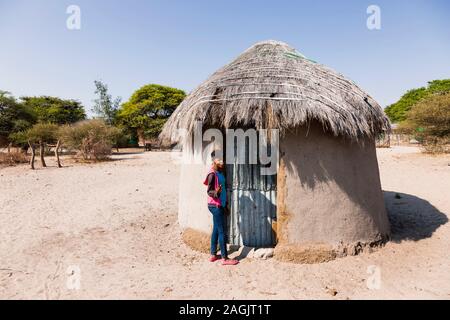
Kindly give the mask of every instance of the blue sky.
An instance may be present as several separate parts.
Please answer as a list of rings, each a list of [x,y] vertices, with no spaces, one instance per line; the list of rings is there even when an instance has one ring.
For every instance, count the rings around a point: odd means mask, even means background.
[[[107,83],[112,94],[127,100],[134,90],[145,84],[156,83],[177,87],[189,92],[220,67],[229,62],[249,46],[261,40],[273,39],[287,42],[308,57],[332,68],[352,79],[384,106],[394,102],[408,89],[425,85],[428,80],[450,78],[450,0],[392,0],[388,1],[370,0],[315,1],[213,0],[170,1],[148,0],[109,1],[103,0],[27,0],[0,0],[0,89],[12,92],[15,96],[30,95],[51,95],[81,100],[88,111],[94,98],[94,79],[101,79]],[[381,8],[381,30],[370,30],[366,27],[367,7],[373,3]],[[66,8],[73,3],[81,8],[81,30],[68,30]]]

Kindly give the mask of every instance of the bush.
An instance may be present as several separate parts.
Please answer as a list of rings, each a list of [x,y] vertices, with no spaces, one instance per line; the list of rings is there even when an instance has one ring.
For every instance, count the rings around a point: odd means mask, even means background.
[[[62,127],[59,132],[59,136],[66,147],[77,150],[79,155],[85,160],[103,160],[109,157],[113,145],[118,134],[119,129],[107,125],[103,120],[96,119],[92,120],[83,121],[71,126],[67,125]]]
[[[421,101],[412,107],[406,116],[406,120],[402,122],[399,126],[400,131],[414,135],[422,144],[427,151],[432,152],[448,152],[448,145],[450,142],[450,93],[445,94],[433,95]]]
[[[9,141],[15,146],[22,148],[26,150],[28,147],[28,139],[26,131],[18,131],[20,132],[15,132],[10,134],[9,137]]]

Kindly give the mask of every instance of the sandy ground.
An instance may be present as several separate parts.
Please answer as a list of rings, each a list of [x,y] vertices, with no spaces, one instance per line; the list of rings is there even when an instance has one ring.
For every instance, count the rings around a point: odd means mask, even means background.
[[[227,267],[207,262],[208,255],[195,252],[182,243],[176,219],[177,206],[178,168],[172,164],[170,154],[162,152],[115,155],[113,161],[97,164],[71,164],[61,169],[55,168],[49,158],[49,168],[30,171],[25,165],[0,169],[0,298],[36,299],[102,299],[106,298],[171,299],[370,299],[414,298],[450,299],[450,187],[450,156],[434,157],[420,154],[416,148],[404,147],[378,150],[382,184],[392,223],[393,241],[375,252],[342,258],[331,262],[313,265],[298,265],[280,262],[274,259],[265,260],[246,258],[236,267]]]

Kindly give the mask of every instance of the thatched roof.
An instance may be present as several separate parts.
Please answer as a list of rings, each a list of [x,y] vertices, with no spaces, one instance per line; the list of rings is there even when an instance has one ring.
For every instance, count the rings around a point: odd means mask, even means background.
[[[275,41],[266,41],[255,44],[240,55],[234,61],[220,69],[185,98],[166,123],[159,138],[166,142],[176,142],[178,138],[177,128],[185,128],[191,133],[196,121],[203,121],[204,125],[220,128],[242,127],[250,126],[258,128],[277,128],[283,130],[306,124],[311,121],[319,121],[325,129],[335,135],[342,135],[357,139],[363,136],[375,137],[384,132],[390,130],[390,124],[379,104],[353,82],[331,69],[306,58],[293,48],[284,43]]]

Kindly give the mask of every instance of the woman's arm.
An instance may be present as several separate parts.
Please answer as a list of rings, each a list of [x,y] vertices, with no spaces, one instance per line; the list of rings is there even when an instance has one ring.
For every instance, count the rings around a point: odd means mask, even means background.
[[[208,184],[207,189],[207,194],[211,197],[215,198],[219,198],[220,196],[220,185],[219,187],[216,191],[215,186],[215,175],[214,173],[210,173],[207,177]]]

